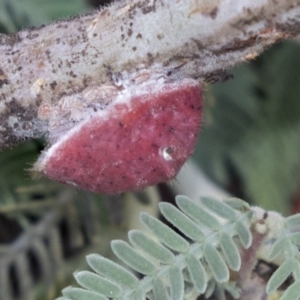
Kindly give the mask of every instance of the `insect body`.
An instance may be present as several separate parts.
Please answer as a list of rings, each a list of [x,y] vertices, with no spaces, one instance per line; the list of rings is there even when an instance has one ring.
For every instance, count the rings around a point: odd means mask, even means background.
[[[198,132],[201,124],[202,112],[202,89],[195,80],[183,80],[175,83],[165,83],[158,89],[150,84],[141,92],[132,94],[124,92],[127,101],[117,101],[107,106],[105,114],[96,114],[89,119],[79,124],[62,137],[42,155],[35,167],[49,177],[59,182],[71,184],[96,192],[108,194],[139,190],[148,186],[173,179],[194,149]]]

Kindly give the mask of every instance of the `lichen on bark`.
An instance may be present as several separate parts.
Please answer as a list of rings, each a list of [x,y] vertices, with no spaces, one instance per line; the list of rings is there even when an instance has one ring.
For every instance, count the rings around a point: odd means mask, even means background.
[[[54,137],[51,142],[75,125],[92,115],[98,100],[98,110],[105,100],[100,96],[90,105],[83,101],[88,91],[114,85],[118,90],[123,88],[117,83],[133,79],[137,74],[146,73],[163,76],[166,81],[173,82],[179,79],[188,78],[204,81],[214,81],[224,78],[224,71],[239,63],[253,59],[267,46],[279,40],[291,37],[300,32],[300,0],[253,0],[227,1],[189,0],[171,1],[161,0],[141,1],[123,0],[86,15],[80,16],[39,28],[25,30],[9,35],[0,34],[0,148],[9,147],[29,138],[43,136]],[[70,118],[77,108],[82,117]]]

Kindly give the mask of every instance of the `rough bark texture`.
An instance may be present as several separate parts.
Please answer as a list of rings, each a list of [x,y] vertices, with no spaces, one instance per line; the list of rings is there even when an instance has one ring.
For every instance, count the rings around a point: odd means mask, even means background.
[[[162,78],[169,83],[184,78],[192,78],[201,81],[221,80],[225,70],[241,62],[253,59],[267,46],[279,40],[291,37],[300,32],[300,0],[179,0],[175,1],[159,0],[142,1],[134,0],[123,0],[88,15],[77,17],[40,28],[21,31],[11,35],[0,35],[0,148],[10,147],[28,138],[44,136],[49,136],[52,143],[66,131],[81,121],[91,117],[109,99],[122,90],[125,84],[142,84],[150,78]]]

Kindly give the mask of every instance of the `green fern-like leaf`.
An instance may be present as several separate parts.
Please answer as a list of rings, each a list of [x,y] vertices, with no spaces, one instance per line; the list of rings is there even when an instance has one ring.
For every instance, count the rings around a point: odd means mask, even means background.
[[[140,217],[141,222],[155,235],[160,239],[162,243],[163,243],[170,248],[175,251],[183,253],[187,251],[189,247],[189,245],[187,241],[167,226],[160,221],[158,220],[146,213],[142,213]]]
[[[278,268],[269,281],[267,287],[267,293],[271,293],[275,292],[282,283],[290,276],[293,271],[294,263],[295,265],[295,259],[293,258],[291,258],[287,260]]]
[[[94,273],[86,271],[82,271],[77,273],[73,276],[75,277],[77,282],[83,287],[97,293],[110,297],[119,298],[122,294],[122,289],[116,284],[112,282],[111,281],[99,276]]]
[[[140,231],[136,230],[133,230],[128,233],[129,239],[131,243],[135,248],[139,249],[145,253],[145,254],[162,263],[168,265],[173,263],[175,259],[175,257],[173,253],[169,250],[153,240],[153,239],[149,237],[144,233]]]
[[[274,273],[270,279],[267,285],[267,293],[271,294],[277,290],[288,278],[288,277],[293,276],[294,282],[283,294],[281,300],[294,299],[300,299],[299,291],[300,285],[300,253],[299,248],[300,240],[300,236],[299,232],[294,232],[297,227],[299,228],[300,222],[300,214],[296,214],[285,219],[279,231],[280,232],[276,232],[277,238],[270,251],[269,258],[272,262],[275,258],[281,257],[282,263],[279,267]]]
[[[236,245],[233,241],[229,234],[225,232],[221,232],[220,235],[220,244],[225,257],[229,266],[232,270],[238,271],[240,268],[241,264],[241,260],[240,258],[238,249]]]
[[[154,281],[153,287],[154,297],[156,300],[166,300],[170,299],[170,297],[166,288],[163,281],[159,278],[155,278]]]
[[[62,292],[64,296],[63,300],[87,300],[85,299],[94,300],[108,300],[108,298],[104,297],[104,296],[94,292],[86,290],[81,288],[67,287],[67,288],[62,291]]]
[[[166,219],[179,229],[182,233],[193,240],[198,241],[200,242],[204,240],[205,236],[198,225],[196,224],[188,217],[174,206],[168,203],[161,203],[159,204],[160,210]]]
[[[218,282],[224,282],[228,281],[229,277],[229,271],[222,257],[215,247],[210,243],[205,244],[203,251],[204,255],[204,256],[215,278]]]
[[[298,281],[293,284],[286,290],[284,294],[281,298],[281,300],[288,300],[292,299],[296,300],[300,299],[300,293],[299,295],[300,285],[300,281]]]
[[[117,264],[99,255],[95,254],[92,254],[87,256],[87,261],[90,267],[97,273],[105,278],[109,279],[119,285],[125,288],[130,289],[135,289],[138,285],[138,279],[131,273]]]
[[[237,272],[241,265],[241,259],[236,241],[240,240],[240,244],[248,247],[251,243],[251,233],[249,229],[252,213],[248,205],[241,205],[241,200],[235,199],[225,202],[221,202],[211,198],[202,198],[196,202],[184,196],[177,196],[176,201],[178,208],[167,203],[160,203],[159,207],[162,214],[182,235],[180,235],[164,223],[145,213],[141,213],[140,220],[150,232],[146,233],[135,229],[128,233],[130,244],[124,241],[116,240],[112,242],[112,248],[117,257],[129,267],[141,275],[142,279],[138,280],[131,272],[111,261],[96,254],[87,256],[87,262],[95,272],[82,271],[75,274],[75,279],[82,288],[68,288],[63,291],[64,299],[78,300],[93,299],[145,299],[152,299],[156,300],[165,299],[179,300],[184,299],[194,299],[201,294],[210,295],[215,292],[220,299],[224,299],[226,290],[236,298],[238,297],[238,289],[229,281],[229,268]],[[242,229],[238,229],[242,225]]]
[[[203,225],[212,230],[218,230],[222,228],[221,224],[218,219],[202,207],[198,205],[195,202],[184,196],[180,196],[176,198],[176,203],[181,210],[188,216],[194,220],[198,224],[203,226]]]
[[[199,260],[193,255],[189,254],[186,258],[187,265],[188,269],[192,282],[199,293],[199,294],[203,294],[205,291],[207,287],[207,277],[206,272],[203,266]]]

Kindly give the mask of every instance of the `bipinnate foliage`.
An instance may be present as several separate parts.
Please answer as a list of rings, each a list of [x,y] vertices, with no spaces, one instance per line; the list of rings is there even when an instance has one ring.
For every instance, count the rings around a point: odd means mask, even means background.
[[[87,256],[87,262],[94,272],[86,271],[78,271],[74,276],[82,288],[69,287],[63,290],[63,296],[60,300],[109,299],[196,299],[197,295],[204,294],[208,296],[217,291],[224,298],[226,289],[235,299],[239,297],[238,289],[229,281],[230,277],[229,269],[236,271],[240,270],[241,262],[239,247],[249,248],[252,242],[252,237],[250,228],[253,213],[247,204],[237,199],[230,199],[222,202],[212,198],[202,198],[197,203],[184,196],[177,196],[176,201],[178,208],[168,203],[159,203],[160,210],[168,225],[145,213],[141,213],[140,220],[150,233],[134,230],[130,231],[128,235],[130,243],[120,240],[115,240],[111,243],[114,254],[135,272],[131,272],[117,264],[97,254]]]
[[[294,281],[287,289],[281,299],[281,300],[300,299],[300,255],[299,251],[300,241],[300,234],[299,230],[300,222],[300,213],[287,218],[284,220],[282,228],[279,233],[275,242],[272,247],[268,258],[272,261],[277,258],[281,256],[282,263],[273,275],[269,281],[267,287],[267,293],[272,293],[279,288],[282,283],[290,276],[293,276]]]
[[[213,198],[203,197],[198,201],[194,201],[184,196],[176,196],[177,208],[169,203],[160,203],[159,208],[166,221],[165,223],[145,213],[140,214],[140,220],[147,229],[148,233],[137,230],[131,230],[128,234],[130,243],[120,240],[114,240],[111,245],[114,254],[130,268],[126,268],[106,258],[96,254],[87,255],[87,262],[94,272],[88,271],[80,271],[75,273],[75,279],[81,287],[67,287],[62,291],[63,295],[59,300],[145,299],[166,300],[195,299],[202,294],[208,299],[213,293],[217,299],[225,299],[225,292],[229,293],[235,299],[239,299],[243,293],[243,285],[241,272],[251,273],[252,268],[243,271],[241,257],[248,261],[262,259],[271,262],[276,262],[279,266],[270,279],[265,290],[269,294],[274,293],[291,274],[295,281],[283,292],[282,300],[293,299],[300,299],[299,291],[300,287],[300,235],[299,231],[300,221],[300,214],[285,218],[275,212],[266,212],[260,208],[250,206],[240,199],[232,198],[221,201]],[[257,242],[253,239],[259,235],[264,237],[260,250],[248,251],[255,257],[248,257],[240,255]],[[237,282],[230,281],[230,270],[239,272]]]

